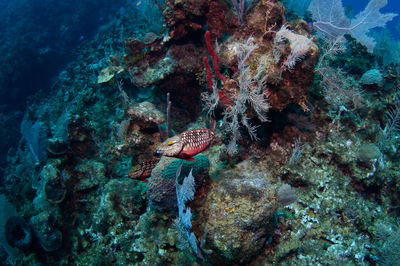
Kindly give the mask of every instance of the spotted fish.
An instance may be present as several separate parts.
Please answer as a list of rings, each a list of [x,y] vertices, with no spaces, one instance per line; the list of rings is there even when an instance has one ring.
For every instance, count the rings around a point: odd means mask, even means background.
[[[134,179],[139,180],[145,183],[147,183],[149,182],[145,179],[151,176],[152,169],[156,166],[159,161],[159,157],[155,159],[144,161],[142,162],[139,167],[136,167],[131,170],[127,173],[128,177]]]
[[[159,146],[158,146],[156,151],[156,155],[180,158],[189,161],[194,161],[193,156],[194,156],[208,149],[214,137],[215,121],[214,122],[212,129],[198,129],[186,131],[176,136],[170,138],[165,141]]]

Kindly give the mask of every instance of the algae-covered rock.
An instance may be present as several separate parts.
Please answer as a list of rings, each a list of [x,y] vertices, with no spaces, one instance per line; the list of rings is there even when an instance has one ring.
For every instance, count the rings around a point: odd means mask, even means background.
[[[59,203],[63,201],[67,192],[66,187],[59,171],[53,164],[49,164],[44,166],[40,174],[43,184],[39,189],[38,195],[43,191],[46,199],[46,200],[52,203]]]
[[[60,175],[58,175],[53,178],[46,180],[45,187],[44,185],[44,190],[46,197],[47,200],[52,203],[59,203],[63,201],[65,197],[67,190],[63,180]]]
[[[122,178],[120,179],[112,179],[105,185],[100,197],[99,204],[94,220],[96,225],[100,225],[104,224],[113,225],[120,223],[125,219],[133,220],[143,213],[146,205],[145,197],[144,195],[145,187],[141,187],[138,182],[129,178]]]
[[[153,208],[160,211],[164,211],[176,207],[177,202],[176,199],[176,194],[175,179],[177,170],[181,162],[183,163],[180,177],[182,177],[192,169],[192,173],[195,178],[196,190],[200,188],[203,183],[204,179],[208,172],[209,166],[209,160],[203,155],[198,155],[194,157],[195,161],[192,162],[174,158],[163,156],[157,166],[153,169],[152,174],[149,180],[148,193],[148,198]]]
[[[358,152],[358,160],[362,162],[370,162],[379,158],[381,153],[380,152],[379,148],[374,144],[366,144],[360,146]]]
[[[62,235],[60,231],[55,227],[56,221],[55,216],[50,213],[45,211],[38,214],[39,215],[33,216],[30,220],[30,225],[31,225],[35,235],[39,242],[41,246],[46,252],[50,252],[58,250],[62,244]]]
[[[136,105],[134,105],[127,110],[127,114],[136,122],[142,127],[145,128],[152,128],[164,123],[166,119],[165,114],[158,110],[152,103],[146,101]]]
[[[60,161],[55,160],[50,163],[44,166],[41,171],[39,177],[38,181],[34,181],[32,185],[36,190],[36,196],[33,201],[34,208],[37,210],[44,210],[49,211],[57,204],[62,202],[66,196],[67,190],[63,177],[57,167]]]
[[[135,72],[135,67],[131,73],[134,77],[132,80],[135,86],[140,87],[147,87],[157,83],[164,79],[168,76],[172,74],[174,70],[174,61],[169,57],[165,57],[157,62],[153,67],[148,67],[144,72],[137,75]]]
[[[103,69],[98,77],[97,83],[99,84],[107,82],[113,79],[115,75],[120,73],[124,71],[124,68],[120,66],[108,66],[107,68]]]
[[[259,254],[267,241],[271,236],[275,229],[275,219],[277,206],[277,202],[273,189],[261,178],[248,179],[246,178],[237,178],[233,179],[226,179],[211,188],[207,196],[206,201],[199,211],[199,215],[201,223],[207,230],[207,247],[212,249],[218,260],[242,264],[248,262],[258,254]]]
[[[106,175],[106,169],[104,164],[100,162],[93,160],[88,160],[80,164],[75,167],[79,180],[75,187],[75,189],[79,191],[89,189],[94,187],[98,185],[106,180],[105,173]]]

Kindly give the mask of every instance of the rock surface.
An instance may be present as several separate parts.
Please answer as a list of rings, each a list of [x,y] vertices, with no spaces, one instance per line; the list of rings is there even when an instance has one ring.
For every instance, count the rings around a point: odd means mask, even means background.
[[[248,262],[261,251],[265,244],[271,236],[275,229],[275,219],[277,206],[277,202],[274,191],[270,189],[266,182],[261,178],[250,179],[244,178],[235,178],[233,179],[224,179],[210,190],[204,204],[199,211],[201,223],[207,230],[207,240],[206,242],[215,253],[213,253],[217,261],[229,261],[235,263],[244,263]]]

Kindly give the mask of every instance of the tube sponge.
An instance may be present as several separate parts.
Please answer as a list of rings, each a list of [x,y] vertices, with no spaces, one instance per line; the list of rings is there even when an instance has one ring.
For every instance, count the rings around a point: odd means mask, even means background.
[[[191,170],[192,170],[192,174],[195,175],[202,173],[207,170],[210,166],[210,163],[207,157],[203,155],[197,155],[193,157],[196,161],[176,160],[171,162],[162,172],[162,177],[168,179],[175,179],[177,170],[181,162],[182,162],[182,166],[179,178],[178,182],[182,181],[184,177],[188,176]]]
[[[8,219],[5,226],[5,233],[6,239],[10,246],[18,248],[25,251],[28,250],[31,245],[32,239],[32,234],[31,229],[22,217],[17,216],[13,216]]]

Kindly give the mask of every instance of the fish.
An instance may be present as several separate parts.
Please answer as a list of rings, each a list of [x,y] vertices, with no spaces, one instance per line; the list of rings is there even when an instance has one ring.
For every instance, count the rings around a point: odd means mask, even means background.
[[[155,159],[147,160],[142,162],[139,167],[136,167],[129,171],[127,174],[128,177],[134,179],[138,180],[145,183],[148,183],[148,179],[147,181],[146,178],[150,177],[152,171],[160,160],[159,158],[153,158]]]
[[[140,1],[135,5],[138,6],[143,2]]]
[[[216,121],[214,120],[212,129],[196,129],[183,132],[176,136],[166,139],[162,144],[158,146],[156,150],[155,155],[159,156],[163,156],[172,157],[183,159],[189,161],[195,161],[194,156],[204,151],[208,150],[215,135],[214,131],[215,129]]]

